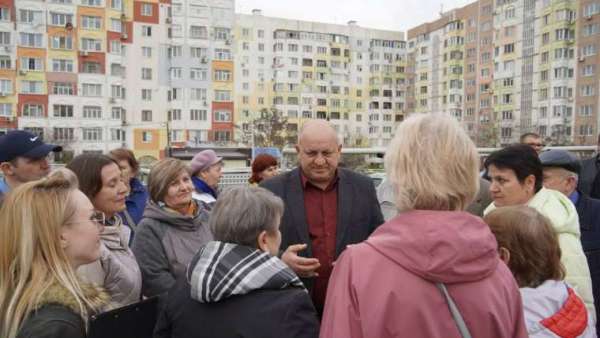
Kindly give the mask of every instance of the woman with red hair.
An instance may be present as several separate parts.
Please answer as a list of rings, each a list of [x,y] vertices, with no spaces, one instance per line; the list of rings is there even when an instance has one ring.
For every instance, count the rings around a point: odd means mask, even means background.
[[[270,178],[275,176],[279,174],[278,163],[276,158],[270,155],[266,154],[258,154],[255,158],[252,164],[252,174],[248,182],[252,185],[258,185],[262,180]]]

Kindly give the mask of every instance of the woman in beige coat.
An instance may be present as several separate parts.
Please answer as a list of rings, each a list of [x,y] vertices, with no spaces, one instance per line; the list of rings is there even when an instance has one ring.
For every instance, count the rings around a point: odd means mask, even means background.
[[[122,306],[136,302],[140,299],[142,280],[140,269],[135,257],[128,245],[131,234],[130,229],[122,224],[122,220],[117,214],[125,209],[125,201],[128,190],[119,167],[114,160],[104,155],[92,154],[82,154],[71,161],[66,167],[71,170],[78,176],[80,190],[91,200],[96,211],[95,216],[103,226],[101,233],[101,256],[99,261],[79,267],[78,274],[84,280],[101,286],[110,294],[112,305],[116,307]]]

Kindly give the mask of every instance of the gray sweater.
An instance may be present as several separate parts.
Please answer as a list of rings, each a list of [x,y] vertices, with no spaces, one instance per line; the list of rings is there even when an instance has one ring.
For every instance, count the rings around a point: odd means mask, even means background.
[[[186,216],[159,206],[155,203],[150,201],[147,205],[142,219],[138,225],[132,249],[139,263],[142,274],[142,295],[149,297],[162,294],[172,287],[177,279],[184,276],[188,265],[201,246],[214,238],[208,227],[208,212],[199,206],[198,211],[194,217]]]

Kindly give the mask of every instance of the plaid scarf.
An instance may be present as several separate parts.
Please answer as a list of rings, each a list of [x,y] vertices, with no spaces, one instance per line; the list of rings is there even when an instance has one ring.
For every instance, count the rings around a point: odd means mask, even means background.
[[[187,278],[191,286],[191,298],[203,303],[217,302],[235,295],[243,295],[259,289],[282,289],[288,287],[305,287],[294,272],[278,258],[267,253],[250,247],[224,242],[212,241],[203,246],[190,263],[187,274]]]

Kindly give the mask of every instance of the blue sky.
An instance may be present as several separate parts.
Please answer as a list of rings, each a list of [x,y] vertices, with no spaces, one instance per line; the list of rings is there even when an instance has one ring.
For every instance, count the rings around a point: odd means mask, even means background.
[[[329,23],[345,24],[350,20],[356,20],[360,26],[374,28],[406,31],[411,28],[425,22],[432,21],[439,18],[440,7],[442,3],[445,10],[463,6],[474,0],[446,0],[442,1],[426,0],[236,0],[236,13],[250,14],[253,8],[262,9],[263,15]]]

